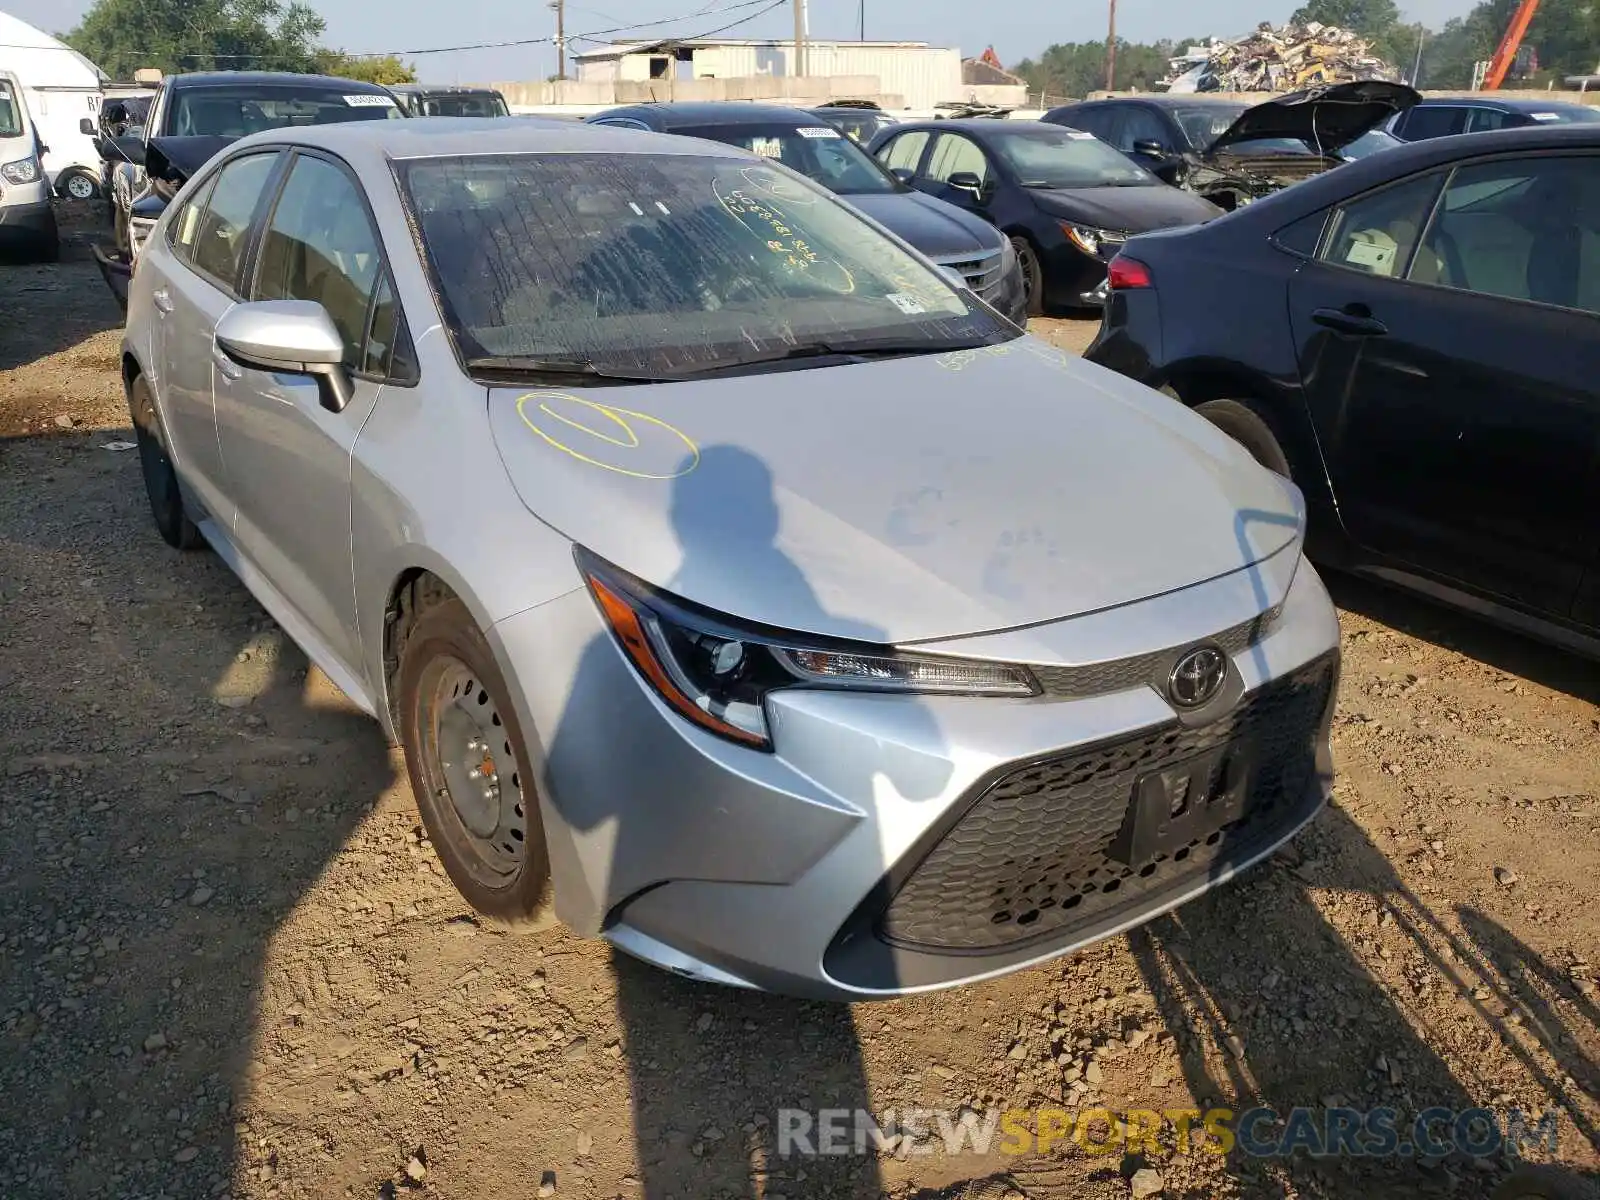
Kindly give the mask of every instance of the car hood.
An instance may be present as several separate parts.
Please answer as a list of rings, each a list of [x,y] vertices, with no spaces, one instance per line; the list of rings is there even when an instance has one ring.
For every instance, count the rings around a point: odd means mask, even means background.
[[[1372,80],[1322,86],[1286,95],[1248,109],[1203,152],[1208,157],[1234,144],[1258,139],[1287,138],[1301,140],[1327,154],[1334,154],[1396,114],[1421,102],[1421,94],[1408,85]]]
[[[733,618],[820,635],[899,644],[1007,629],[1112,608],[1238,571],[1278,551],[1299,537],[1304,505],[1295,486],[1259,467],[1235,442],[1172,400],[1030,337],[985,350],[686,383],[578,389],[491,388],[487,395],[490,426],[512,484],[530,511],[567,537],[647,582]]]
[[[1041,210],[1053,216],[1102,229],[1137,233],[1204,222],[1222,214],[1221,208],[1195,194],[1164,185],[1146,187],[1028,188]]]
[[[981,219],[936,198],[913,190],[908,192],[840,196],[843,200],[880,223],[928,257],[936,259],[992,251],[1000,248],[1002,237],[996,229]]]

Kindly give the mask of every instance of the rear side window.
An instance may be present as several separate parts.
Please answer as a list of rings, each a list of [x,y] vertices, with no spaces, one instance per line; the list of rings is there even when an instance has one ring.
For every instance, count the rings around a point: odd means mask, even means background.
[[[1327,223],[1328,210],[1324,209],[1302,218],[1279,230],[1272,239],[1279,247],[1309,258],[1315,256]]]
[[[1437,106],[1417,105],[1406,114],[1402,128],[1403,136],[1410,140],[1423,140],[1464,133],[1471,110],[1461,106]]]
[[[217,180],[214,176],[202,185],[196,193],[175,212],[168,225],[169,243],[175,255],[181,260],[192,264],[194,247],[208,200]]]
[[[1516,127],[1527,123],[1520,115],[1508,113],[1500,110],[1482,107],[1471,108],[1465,132],[1487,132],[1509,127]]]
[[[880,153],[880,157],[887,168],[891,170],[900,169],[915,172],[919,166],[930,135],[924,131],[916,131],[903,134],[893,139]]]
[[[1441,185],[1442,175],[1434,173],[1414,178],[1357,199],[1337,210],[1319,257],[1331,265],[1375,275],[1402,278],[1429,217]]]
[[[221,169],[213,186],[207,207],[195,231],[192,252],[188,258],[194,267],[211,277],[231,292],[237,279],[253,217],[279,156],[276,151],[243,156],[232,160]]]

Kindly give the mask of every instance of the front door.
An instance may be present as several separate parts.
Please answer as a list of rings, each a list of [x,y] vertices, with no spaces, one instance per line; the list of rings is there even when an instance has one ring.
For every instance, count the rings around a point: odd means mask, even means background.
[[[204,511],[226,529],[233,516],[215,418],[213,331],[218,320],[237,300],[237,280],[255,209],[279,156],[275,151],[242,156],[222,166],[202,209],[190,205],[169,223],[172,234],[171,256],[157,259],[163,277],[151,295],[158,314],[158,380],[171,458]]]
[[[229,471],[230,494],[237,507],[234,534],[240,553],[254,563],[333,656],[355,672],[361,663],[355,621],[350,524],[350,466],[353,443],[382,390],[368,364],[369,324],[394,326],[394,304],[363,193],[343,164],[302,152],[294,159],[263,234],[249,300],[309,300],[322,304],[343,337],[355,395],[341,413],[324,408],[316,380],[246,368],[230,362],[217,393],[217,426]]]
[[[999,181],[982,148],[970,138],[954,133],[940,132],[935,142],[922,175],[912,182],[916,188],[989,220],[989,201]],[[950,185],[950,179],[959,175],[975,176],[979,184],[978,192]]]
[[[1593,384],[1600,336],[1600,156],[1510,158],[1417,177],[1355,200],[1334,214],[1316,260],[1303,265],[1290,282],[1290,308],[1306,393],[1343,521],[1352,537],[1369,549],[1506,601],[1562,617],[1570,611],[1597,538],[1596,446],[1600,439],[1600,395]]]

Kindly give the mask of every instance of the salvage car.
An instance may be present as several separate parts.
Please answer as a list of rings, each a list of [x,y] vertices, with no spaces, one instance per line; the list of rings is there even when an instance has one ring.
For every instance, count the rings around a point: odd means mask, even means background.
[[[957,207],[918,192],[885,171],[862,147],[820,118],[793,108],[741,103],[674,103],[636,105],[604,111],[587,118],[587,123],[608,127],[665,132],[732,145],[781,163],[822,185],[941,265],[961,275],[977,295],[1018,325],[1026,323],[1028,313],[1024,274],[1011,244],[988,224]]]
[[[43,165],[43,146],[31,119],[20,82],[14,74],[0,71],[0,250],[17,251],[39,260],[54,261],[59,255],[59,229],[50,200],[50,187]]]
[[[1184,94],[1096,101],[1068,105],[1048,111],[1040,120],[1090,132],[1146,165],[1167,182],[1197,193],[1230,210],[1346,162],[1342,151],[1420,101],[1422,95],[1408,86],[1381,81],[1360,81],[1313,88],[1256,105]]]
[[[234,141],[257,131],[306,125],[392,119],[406,115],[385,87],[349,79],[289,73],[224,71],[170,76],[163,80],[142,130],[102,141],[102,156],[112,155],[119,163],[113,185],[113,246],[94,246],[96,262],[119,304],[125,303],[129,276],[152,227],[177,189],[207,160]]]
[[[502,94],[494,89],[420,84],[400,84],[389,87],[409,116],[417,117],[432,116],[488,118],[509,116],[509,109]]]
[[[1552,124],[1600,123],[1600,106],[1555,101],[1479,96],[1452,98],[1428,98],[1392,119],[1385,128],[1400,141],[1411,142],[1446,136]]]
[[[513,119],[290,128],[242,140],[199,171],[158,223],[133,278],[122,369],[156,530],[174,547],[209,543],[310,658],[400,744],[430,842],[460,893],[489,920],[538,925],[552,918],[686,977],[828,999],[872,999],[979,980],[1055,958],[1204,893],[1275,850],[1321,808],[1331,782],[1328,737],[1340,655],[1337,618],[1316,573],[1301,561],[1302,497],[1206,421],[1153,392],[1025,334],[844,201],[778,162],[704,140]]]
[[[1169,187],[1151,173],[1086,132],[1033,122],[1006,122],[979,118],[903,124],[877,137],[870,150],[898,179],[993,224],[1010,240],[1022,265],[1030,315],[1041,315],[1049,308],[1091,308],[1103,302],[1107,266],[1130,234],[1213,219],[1223,210],[1206,199]]]
[[[1388,150],[1182,235],[1134,238],[1110,268],[1114,295],[1089,358],[1175,395],[1235,436],[1264,464],[1295,479],[1308,496],[1313,553],[1320,561],[1390,581],[1571,646],[1600,651],[1600,408],[1600,125],[1573,125],[1455,136]]]
[[[859,144],[866,146],[882,131],[897,124],[897,119],[881,111],[852,106],[839,105],[814,108],[810,112],[841,131]]]

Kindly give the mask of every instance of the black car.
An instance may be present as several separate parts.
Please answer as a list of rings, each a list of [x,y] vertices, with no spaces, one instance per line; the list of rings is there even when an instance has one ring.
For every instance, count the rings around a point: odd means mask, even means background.
[[[1394,581],[1572,645],[1600,651],[1600,250],[1600,125],[1571,125],[1459,136],[1397,147],[1299,185],[1195,230],[1135,238],[1111,267],[1112,296],[1089,359],[1178,397],[1244,444],[1262,464],[1293,477],[1307,496],[1311,553],[1323,562]]]
[[[401,118],[407,115],[386,87],[344,78],[279,72],[223,71],[168,76],[162,82],[142,128],[113,137],[104,136],[97,142],[102,158],[112,167],[113,245],[93,247],[97,264],[120,305],[125,303],[129,279],[143,242],[174,195],[198,168],[232,142],[259,131],[301,125]]]
[[[445,85],[401,84],[389,87],[409,116],[418,117],[428,116],[493,118],[511,115],[501,92],[487,88],[457,87]]]
[[[1229,210],[1346,162],[1345,151],[1418,102],[1421,94],[1404,85],[1378,81],[1362,81],[1308,89],[1255,105],[1200,95],[1167,95],[1084,102],[1048,111],[1040,120],[1087,131],[1141,162],[1169,183],[1197,192]]]
[[[603,111],[586,119],[591,124],[649,130],[721,142],[774,160],[812,179],[888,229],[937,264],[961,275],[973,292],[1014,323],[1024,325],[1028,314],[1024,275],[1010,242],[984,220],[911,188],[885,170],[866,151],[832,125],[806,111],[793,108],[737,102],[684,102],[635,105]]]
[[[897,124],[896,119],[880,111],[853,106],[825,106],[809,110],[811,114],[822,119],[860,144],[867,145],[882,131]]]
[[[1481,96],[1427,99],[1395,118],[1388,127],[1389,132],[1402,141],[1412,142],[1465,133],[1475,133],[1551,124],[1600,123],[1600,107],[1552,101],[1493,98]]]
[[[969,119],[904,124],[880,134],[870,148],[891,173],[918,189],[966,209],[1000,229],[1013,243],[1027,279],[1029,312],[1037,316],[1048,307],[1089,308],[1101,302],[1107,264],[1130,234],[1209,220],[1222,211],[1207,200],[1165,186],[1156,176],[1087,133],[1034,122]]]

